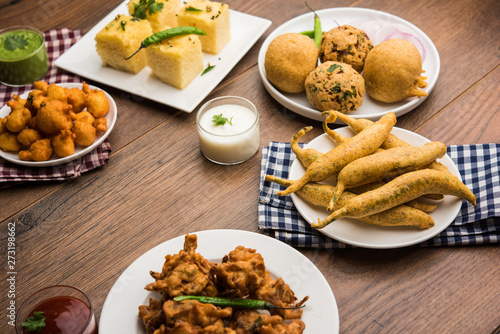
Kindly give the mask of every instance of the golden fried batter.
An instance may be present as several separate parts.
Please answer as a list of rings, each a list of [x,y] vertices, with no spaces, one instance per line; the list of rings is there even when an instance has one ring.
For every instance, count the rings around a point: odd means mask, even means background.
[[[265,274],[266,272],[263,257],[253,249],[247,248],[239,246],[223,258],[222,263],[214,267],[214,272],[216,276],[217,286],[222,296],[232,298],[244,298],[252,295],[265,284]]]
[[[100,132],[106,132],[108,128],[107,125],[107,119],[103,117],[96,119],[93,125],[99,133]]]
[[[212,274],[210,269],[214,264],[208,261],[195,251],[197,247],[197,235],[186,235],[184,249],[175,255],[167,255],[161,273],[151,271],[151,275],[155,280],[155,282],[147,285],[145,289],[151,291],[156,291],[162,293],[164,297],[175,297],[181,295],[197,295],[216,296],[217,294]]]
[[[228,318],[232,313],[232,308],[229,307],[221,308],[211,304],[206,304],[193,300],[186,300],[178,302],[171,300],[167,300],[163,305],[163,309],[166,319],[166,325],[175,328],[176,321],[185,321],[195,327],[200,327],[202,328],[219,323],[222,328],[223,326],[221,319]]]
[[[6,152],[19,152],[22,148],[22,144],[18,141],[17,136],[15,133],[7,132],[3,132],[5,133],[0,134],[0,149],[1,149]]]
[[[25,161],[45,161],[49,160],[53,152],[53,147],[52,149],[51,143],[49,139],[42,139],[33,143],[27,151],[19,151],[19,159]]]
[[[42,139],[43,139],[43,135],[40,131],[33,129],[27,128],[23,130],[17,135],[17,137],[18,141],[23,145],[28,147],[32,145],[35,141]]]
[[[72,120],[75,121],[77,120],[85,122],[91,125],[93,125],[95,121],[95,119],[93,115],[89,112],[87,111],[83,111],[79,113],[75,113],[71,111],[70,110],[69,114]]]
[[[9,115],[4,118],[2,122],[7,129],[11,132],[18,133],[24,129],[31,120],[32,116],[31,117],[31,112],[27,109],[23,107],[18,107],[20,108],[13,109]]]
[[[74,125],[71,130],[74,134],[76,136],[74,141],[78,145],[85,147],[92,145],[95,139],[96,135],[96,129],[91,125],[86,122],[78,120],[74,122]]]
[[[284,322],[284,319],[279,316],[275,315],[272,316],[266,313],[262,313],[257,311],[251,310],[237,309],[239,310],[234,310],[233,314],[228,324],[229,327],[235,330],[237,334],[267,333],[270,334],[279,334],[284,333],[289,334],[302,333],[305,328],[305,325],[303,321],[296,319],[290,321]]]
[[[109,102],[105,94],[102,90],[90,89],[88,84],[84,83],[82,89],[85,94],[87,94],[85,105],[88,111],[96,118],[104,117],[108,113],[109,109]]]
[[[52,139],[52,145],[57,156],[62,158],[74,154],[75,150],[75,145],[74,141],[77,136],[70,131],[66,129],[61,131],[61,133],[56,136]]]
[[[50,136],[58,134],[61,131],[65,129],[70,129],[73,125],[70,117],[68,113],[71,109],[71,105],[61,101],[57,100],[49,100],[51,101],[46,101],[41,104],[41,107],[38,111],[37,116],[37,127],[46,135]]]
[[[59,86],[55,84],[50,84],[47,89],[46,91],[46,95],[48,100],[58,100],[64,102],[68,102],[68,100],[66,92],[66,88]]]
[[[75,87],[71,88],[64,88],[66,89],[66,93],[67,99],[69,104],[71,104],[73,108],[72,109],[74,113],[79,113],[84,110],[85,106],[86,95],[85,94],[82,90]]]

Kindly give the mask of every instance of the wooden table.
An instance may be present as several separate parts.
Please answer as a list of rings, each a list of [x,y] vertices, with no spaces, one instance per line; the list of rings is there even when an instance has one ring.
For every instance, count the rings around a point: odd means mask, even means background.
[[[54,284],[76,285],[89,293],[99,315],[107,294],[117,278],[140,255],[166,240],[191,232],[210,229],[237,229],[257,232],[257,210],[261,153],[241,165],[226,167],[208,162],[199,152],[194,113],[187,113],[143,99],[139,100],[120,90],[91,82],[108,91],[115,98],[119,111],[118,123],[109,137],[113,150],[109,164],[70,181],[26,184],[0,190],[1,252],[3,259],[1,306],[4,314],[10,300],[7,296],[7,224],[15,222],[16,271],[15,298],[17,306],[36,288]],[[394,249],[390,250],[352,249],[328,251],[300,249],[322,272],[331,286],[338,305],[341,333],[497,333],[500,325],[500,251],[496,245],[477,246]],[[432,94],[415,110],[399,118],[397,126],[448,144],[500,143],[499,60],[499,36],[498,5],[495,0],[475,1],[471,0],[443,1],[406,0],[396,1],[309,0],[309,5],[316,9],[335,7],[361,7],[385,11],[412,22],[429,36],[439,51],[441,62],[440,76]],[[262,41],[279,25],[308,11],[302,0],[279,1],[227,1],[232,9],[271,20],[273,24],[239,63],[205,100],[224,95],[239,95],[254,101],[261,114],[261,147],[272,141],[289,141],[292,133],[307,124],[315,127],[307,140],[321,133],[320,123],[300,116],[282,107],[265,90],[258,73],[257,58]],[[102,1],[5,1],[0,3],[0,28],[21,24],[29,24],[41,30],[65,27],[87,31],[122,1],[118,0]],[[4,315],[0,323],[0,333],[14,332]]]

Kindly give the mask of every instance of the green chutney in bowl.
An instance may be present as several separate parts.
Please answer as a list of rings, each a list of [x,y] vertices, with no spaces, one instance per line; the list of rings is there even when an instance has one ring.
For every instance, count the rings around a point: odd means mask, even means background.
[[[35,28],[24,26],[16,26],[0,30],[0,82],[9,86],[20,86],[30,84],[42,78],[47,72],[49,68],[49,63],[43,34]]]

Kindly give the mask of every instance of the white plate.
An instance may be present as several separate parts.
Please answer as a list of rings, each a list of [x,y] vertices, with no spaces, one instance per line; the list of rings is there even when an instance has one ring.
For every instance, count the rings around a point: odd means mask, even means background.
[[[428,85],[424,90],[429,94],[433,89],[438,77],[440,69],[440,60],[438,52],[435,46],[427,35],[413,24],[396,16],[376,10],[360,8],[333,8],[316,11],[321,21],[323,31],[327,31],[339,25],[351,25],[365,31],[375,46],[388,38],[400,38],[409,40],[418,48],[423,59],[423,67]],[[272,32],[265,40],[260,50],[258,60],[259,71],[264,85],[272,97],[285,107],[303,116],[316,120],[324,121],[319,111],[310,104],[305,93],[291,94],[282,92],[274,87],[267,79],[264,66],[265,54],[270,42],[279,35],[286,33],[313,30],[314,14],[310,12],[297,17],[285,23]],[[424,101],[426,97],[416,98],[418,97],[408,98],[402,101],[388,104],[377,101],[365,94],[362,107],[348,115],[357,118],[366,118],[372,120],[377,120],[386,113],[391,111],[400,116],[412,110]],[[338,120],[336,124],[342,124]]]
[[[6,152],[0,150],[0,157],[8,161],[21,165],[32,167],[40,167],[60,165],[74,160],[90,152],[100,145],[108,136],[111,132],[116,122],[117,116],[117,108],[114,100],[108,93],[103,90],[109,102],[109,111],[105,117],[107,121],[108,129],[103,135],[97,134],[96,138],[93,144],[87,147],[83,147],[76,145],[74,154],[63,158],[53,158],[46,161],[39,162],[19,160],[18,153]],[[73,87],[82,88],[82,83],[57,83],[57,85],[64,87],[73,88]],[[0,109],[0,118],[7,116],[12,110],[6,105]],[[19,95],[25,100],[28,96],[29,92]],[[90,85],[88,86],[92,89],[97,89],[101,90],[103,89]]]
[[[365,223],[348,218],[339,219],[323,228],[317,230],[328,236],[344,243],[361,247],[382,249],[403,247],[413,245],[429,239],[437,235],[450,225],[458,214],[462,204],[462,200],[453,196],[445,196],[444,200],[439,200],[437,209],[430,214],[435,222],[435,226],[424,230],[419,230],[409,227],[383,227]],[[329,215],[325,208],[321,208],[310,204],[292,192],[292,199],[301,216],[309,223],[317,222],[318,218],[323,219]],[[430,141],[424,137],[409,131],[394,127],[391,134],[415,146],[420,146]],[[306,147],[314,148],[321,152],[326,152],[336,146],[333,141],[326,134],[322,134],[306,145]],[[304,174],[305,170],[297,159],[292,164],[289,179],[298,179]],[[456,166],[449,156],[445,155],[439,162],[446,166],[452,174],[457,176],[461,180],[460,174]],[[343,136],[352,137],[354,133],[351,128],[345,127],[334,130]]]
[[[179,90],[160,81],[153,76],[149,67],[145,68],[137,74],[133,74],[102,66],[102,62],[96,51],[94,37],[102,29],[119,14],[128,14],[127,4],[130,0],[126,0],[111,12],[59,58],[55,61],[55,65],[61,68],[84,77],[175,108],[191,113],[196,107],[217,85],[231,70],[255,43],[271,24],[269,20],[230,10],[231,33],[232,38],[218,55],[203,54],[203,61],[205,69],[210,64],[215,66],[211,71],[202,76],[198,75],[185,89]]]
[[[273,238],[252,232],[236,230],[208,230],[194,233],[198,236],[198,246],[197,251],[209,261],[220,263],[223,257],[239,245],[255,249],[263,256],[266,267],[272,277],[282,277],[286,283],[290,286],[299,300],[306,296],[309,296],[302,318],[306,325],[306,333],[339,333],[339,319],[337,305],[332,291],[327,281],[314,264],[298,251],[284,243]],[[131,264],[121,275],[110,290],[102,309],[99,328],[99,333],[123,333],[144,334],[145,330],[142,321],[138,319],[138,306],[147,304],[150,297],[158,298],[158,294],[146,291],[144,287],[153,281],[149,274],[150,270],[161,271],[167,254],[177,254],[183,247],[185,235],[182,235],[161,244],[148,251]]]

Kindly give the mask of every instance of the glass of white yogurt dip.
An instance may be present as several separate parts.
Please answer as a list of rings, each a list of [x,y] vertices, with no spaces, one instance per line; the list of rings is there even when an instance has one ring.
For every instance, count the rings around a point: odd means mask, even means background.
[[[254,104],[245,98],[234,96],[225,96],[213,99],[204,104],[198,111],[196,119],[199,136],[201,152],[207,159],[215,163],[226,165],[233,165],[241,163],[251,158],[258,150],[260,146],[259,117],[258,111]]]

